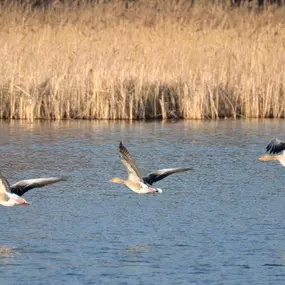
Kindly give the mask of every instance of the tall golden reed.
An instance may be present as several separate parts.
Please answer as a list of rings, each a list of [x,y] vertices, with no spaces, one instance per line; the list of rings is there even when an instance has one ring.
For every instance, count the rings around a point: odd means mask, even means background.
[[[75,8],[67,5],[52,6],[46,10],[28,8],[24,9],[15,3],[5,5],[0,8],[0,118],[33,119],[138,119],[157,118],[214,119],[226,117],[264,118],[269,117],[279,118],[285,116],[285,30],[284,20],[285,12],[283,8],[272,7],[263,11],[250,11],[246,6],[235,9],[219,5],[197,5],[193,8],[188,4],[192,1],[148,1],[130,3],[128,9],[120,2],[109,4],[99,4],[92,6],[87,3]]]

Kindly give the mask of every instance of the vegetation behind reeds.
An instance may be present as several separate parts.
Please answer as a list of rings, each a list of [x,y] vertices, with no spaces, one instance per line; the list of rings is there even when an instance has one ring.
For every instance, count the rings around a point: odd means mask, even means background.
[[[52,6],[45,10],[19,7],[16,3],[3,5],[0,10],[0,117],[19,119],[123,119],[172,118],[195,119],[233,117],[259,118],[272,117],[285,117],[285,24],[285,10],[281,8],[271,7],[263,11],[249,11],[247,7],[233,8],[217,5],[197,5],[191,8],[188,1],[156,1],[130,3],[128,9],[121,3],[91,5],[87,3],[76,7],[66,5]]]

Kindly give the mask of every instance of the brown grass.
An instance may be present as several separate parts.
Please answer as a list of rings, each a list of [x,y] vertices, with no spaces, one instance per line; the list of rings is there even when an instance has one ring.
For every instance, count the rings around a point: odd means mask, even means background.
[[[64,119],[75,118],[82,119],[122,119],[175,118],[195,119],[233,117],[259,118],[272,117],[285,117],[285,96],[284,92],[285,74],[285,12],[283,8],[272,7],[262,12],[250,11],[245,7],[235,9],[219,5],[200,5],[190,8],[189,1],[140,1],[147,4],[130,4],[127,10],[122,3],[87,5],[74,8],[66,5],[50,7],[47,11],[20,8],[15,4],[3,6],[0,11],[0,118],[27,119]]]

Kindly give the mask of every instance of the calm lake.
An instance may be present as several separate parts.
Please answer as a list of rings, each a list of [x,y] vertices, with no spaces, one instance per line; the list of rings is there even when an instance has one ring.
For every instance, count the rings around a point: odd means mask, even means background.
[[[277,162],[260,162],[257,157],[264,153],[266,144],[274,137],[285,139],[285,122],[281,120],[259,120],[236,121],[137,122],[133,123],[123,122],[74,121],[60,122],[38,122],[30,124],[22,121],[10,122],[0,122],[1,171],[11,183],[23,179],[53,176],[61,174],[69,176],[68,181],[29,191],[24,197],[32,205],[28,207],[0,207],[1,222],[0,253],[0,284],[131,284],[260,284],[285,284],[285,169]],[[145,174],[157,169],[173,167],[192,166],[193,171],[170,176],[154,185],[163,189],[162,195],[137,195],[122,185],[110,183],[109,179],[115,176],[125,178],[126,171],[118,156],[118,144],[120,139],[137,160],[138,167]]]

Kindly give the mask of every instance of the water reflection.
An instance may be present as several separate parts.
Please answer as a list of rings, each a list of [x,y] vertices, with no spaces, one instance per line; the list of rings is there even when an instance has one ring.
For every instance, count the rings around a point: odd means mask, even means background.
[[[151,245],[135,244],[137,245],[130,245],[126,247],[126,251],[130,253],[145,252],[149,251],[153,248],[152,247]]]
[[[20,254],[20,253],[16,248],[16,247],[5,245],[0,245],[0,260],[1,258],[3,262],[3,259],[10,257],[14,257]]]

